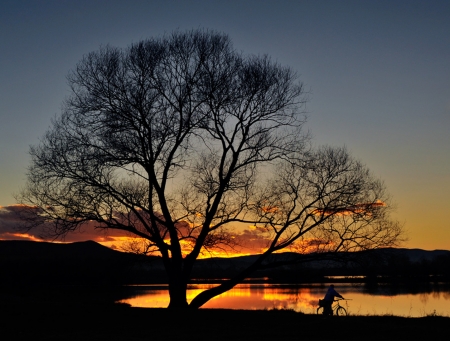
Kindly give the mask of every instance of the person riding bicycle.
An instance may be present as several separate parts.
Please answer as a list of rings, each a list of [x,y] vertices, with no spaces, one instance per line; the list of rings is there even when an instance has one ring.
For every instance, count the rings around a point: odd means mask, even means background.
[[[335,290],[333,284],[331,284],[328,289],[322,302],[324,309],[323,314],[326,315],[331,315],[333,314],[332,305],[336,296],[342,299],[344,299],[344,297]]]

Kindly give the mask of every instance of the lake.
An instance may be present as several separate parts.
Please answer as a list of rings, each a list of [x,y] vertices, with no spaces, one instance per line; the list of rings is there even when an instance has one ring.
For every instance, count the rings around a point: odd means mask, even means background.
[[[336,290],[349,300],[341,302],[350,315],[392,315],[410,317],[419,317],[436,314],[443,316],[450,316],[450,286],[446,284],[430,284],[407,288],[395,286],[379,285],[372,287],[350,283],[335,283]],[[254,310],[263,309],[290,309],[309,314],[316,312],[318,300],[323,297],[329,284],[297,285],[258,283],[259,284],[245,283],[237,286],[231,290],[213,299],[202,307],[207,308],[244,309]],[[135,307],[167,307],[169,302],[167,286],[161,285],[140,285],[126,287],[126,298],[119,301]],[[214,285],[210,284],[196,284],[190,285],[187,294],[189,302],[200,292]]]

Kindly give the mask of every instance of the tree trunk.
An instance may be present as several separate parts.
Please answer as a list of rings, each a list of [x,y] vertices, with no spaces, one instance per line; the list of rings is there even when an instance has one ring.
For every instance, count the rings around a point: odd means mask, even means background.
[[[187,285],[186,281],[181,280],[178,278],[169,279],[169,294],[170,300],[168,308],[173,309],[187,309],[188,307],[187,299],[186,295],[187,289]]]

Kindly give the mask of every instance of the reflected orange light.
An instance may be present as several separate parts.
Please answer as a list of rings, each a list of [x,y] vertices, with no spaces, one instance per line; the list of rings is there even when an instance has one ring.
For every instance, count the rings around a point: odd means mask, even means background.
[[[228,291],[212,299],[202,307],[207,308],[244,309],[291,309],[308,313],[314,313],[317,306],[318,299],[323,297],[322,293],[314,292],[307,288],[298,288],[290,289],[277,287],[275,288],[268,284],[251,285],[245,284],[241,284]],[[167,290],[149,290],[148,292],[140,296],[123,300],[121,302],[130,304],[137,307],[167,307],[169,303],[169,298]],[[216,285],[203,285],[191,286],[187,292],[187,301],[189,302],[201,292]]]
[[[274,286],[267,284],[242,284],[208,302],[203,307],[208,308],[261,310],[266,309],[290,309],[309,314],[315,314],[318,306],[318,299],[322,298],[327,288],[322,286],[295,287]],[[434,312],[443,316],[450,316],[448,301],[450,297],[449,292],[417,295],[411,294],[403,294],[394,296],[372,295],[361,292],[361,290],[350,285],[341,284],[338,291],[349,299],[340,303],[352,315],[382,315],[386,314],[411,317],[421,317]],[[169,303],[169,298],[167,290],[149,290],[140,296],[120,301],[138,307],[167,307]],[[199,293],[212,285],[197,285],[190,288],[187,293],[189,302]]]

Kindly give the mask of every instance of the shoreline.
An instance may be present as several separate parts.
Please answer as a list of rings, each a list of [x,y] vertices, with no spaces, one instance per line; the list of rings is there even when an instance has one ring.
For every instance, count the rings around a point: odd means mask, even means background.
[[[99,302],[90,303],[73,301],[63,303],[51,297],[25,302],[17,298],[4,299],[8,296],[3,294],[0,304],[6,315],[1,321],[1,335],[7,340],[123,340],[177,340],[186,339],[199,341],[204,340],[257,340],[323,339],[327,338],[353,340],[395,340],[407,338],[416,339],[436,337],[447,333],[450,318],[439,316],[411,317],[389,316],[339,316],[327,317],[300,313],[290,310],[237,310],[225,309],[173,310],[162,308],[135,308],[123,304]]]

